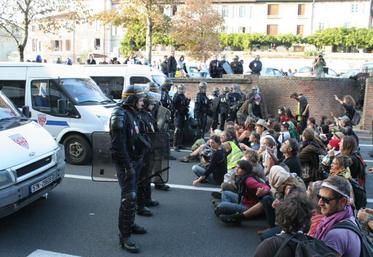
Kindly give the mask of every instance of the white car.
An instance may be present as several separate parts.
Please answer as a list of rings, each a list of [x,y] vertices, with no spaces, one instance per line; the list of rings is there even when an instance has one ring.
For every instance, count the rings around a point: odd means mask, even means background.
[[[296,77],[313,77],[315,76],[313,72],[313,68],[309,66],[305,66],[298,69],[298,71],[293,74]],[[332,69],[328,67],[324,67],[325,77],[330,78],[334,78],[338,77],[338,73],[336,72]]]

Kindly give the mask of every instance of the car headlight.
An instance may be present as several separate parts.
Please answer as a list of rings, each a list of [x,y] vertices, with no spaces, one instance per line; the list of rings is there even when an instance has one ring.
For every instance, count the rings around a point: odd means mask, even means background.
[[[13,174],[10,171],[6,170],[0,170],[0,189],[6,188],[15,183],[15,179]]]

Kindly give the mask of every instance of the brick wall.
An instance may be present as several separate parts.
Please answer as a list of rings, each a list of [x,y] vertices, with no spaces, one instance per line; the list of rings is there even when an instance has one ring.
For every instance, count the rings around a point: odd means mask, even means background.
[[[373,78],[371,77],[366,80],[365,96],[364,100],[364,104],[362,120],[362,125],[363,129],[372,131],[373,129],[372,125],[373,119]]]
[[[295,114],[296,108],[296,102],[288,97],[294,92],[302,93],[307,97],[310,105],[311,116],[315,117],[318,122],[323,114],[329,117],[332,111],[336,116],[342,113],[343,109],[338,102],[333,99],[335,94],[341,98],[345,95],[350,94],[357,100],[359,96],[360,89],[355,80],[345,79],[321,78],[276,77],[247,76],[245,75],[230,79],[226,78],[220,79],[204,79],[208,84],[208,94],[211,94],[212,90],[216,87],[221,89],[232,84],[239,84],[242,90],[246,92],[250,92],[253,85],[258,85],[262,91],[264,100],[267,106],[268,113],[273,116],[276,116],[277,110],[280,106],[289,106]],[[200,80],[194,79],[175,79],[174,83],[183,83],[186,87],[186,95],[194,100]],[[370,83],[369,99],[373,99],[373,79]],[[372,104],[370,109],[373,114],[373,100],[371,100]]]

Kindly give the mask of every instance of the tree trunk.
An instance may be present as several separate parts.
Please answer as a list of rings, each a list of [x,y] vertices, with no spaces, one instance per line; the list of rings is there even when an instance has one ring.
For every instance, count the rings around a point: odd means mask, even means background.
[[[147,22],[146,39],[146,53],[148,64],[151,64],[152,62],[152,38],[153,26],[153,22],[150,16],[148,14],[147,16]]]
[[[18,47],[20,58],[20,62],[24,62],[24,47],[21,45],[18,46]]]

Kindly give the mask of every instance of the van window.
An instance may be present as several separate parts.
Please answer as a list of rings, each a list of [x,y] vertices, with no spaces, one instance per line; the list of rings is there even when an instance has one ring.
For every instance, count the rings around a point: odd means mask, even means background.
[[[105,94],[105,95],[114,99],[121,99],[122,95],[122,92],[124,84],[124,77],[112,77],[104,76],[106,77],[101,77],[93,76],[95,77],[91,77],[101,89]]]
[[[66,96],[61,90],[55,81],[51,80],[37,80],[33,81],[32,80],[31,89],[32,105],[33,109],[56,116],[62,116],[58,112],[58,108],[57,104],[59,99],[65,100],[69,100]]]
[[[149,79],[143,76],[134,76],[130,78],[130,85],[144,85],[152,81],[149,80]]]
[[[19,81],[16,80],[12,81],[0,81],[0,83],[2,86],[2,92],[15,104],[17,108],[22,108],[25,104],[25,89],[26,81]]]

